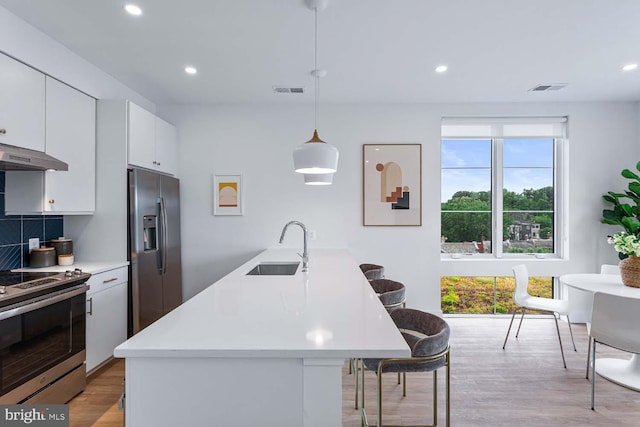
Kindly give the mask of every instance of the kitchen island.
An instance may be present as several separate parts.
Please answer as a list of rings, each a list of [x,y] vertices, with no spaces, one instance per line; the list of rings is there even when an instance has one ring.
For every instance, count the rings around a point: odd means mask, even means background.
[[[271,249],[264,252],[241,266],[116,348],[113,355],[126,359],[126,425],[138,427],[155,426],[242,426],[255,425],[280,427],[341,426],[342,422],[341,370],[346,359],[365,357],[408,357],[410,350],[348,250],[310,250],[309,272],[302,273],[300,264],[294,275],[246,275],[258,263],[301,262],[295,251]]]

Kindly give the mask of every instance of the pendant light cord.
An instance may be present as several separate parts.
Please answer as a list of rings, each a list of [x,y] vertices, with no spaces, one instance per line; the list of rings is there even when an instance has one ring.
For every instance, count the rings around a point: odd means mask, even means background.
[[[315,59],[314,66],[315,88],[315,129],[317,130],[319,126],[319,82],[318,57],[318,9],[317,7],[314,9],[315,13]]]

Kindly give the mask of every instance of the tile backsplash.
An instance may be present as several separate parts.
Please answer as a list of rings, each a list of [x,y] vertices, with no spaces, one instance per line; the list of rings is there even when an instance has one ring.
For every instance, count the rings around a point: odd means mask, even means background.
[[[10,216],[5,216],[5,172],[0,170],[0,270],[6,270],[24,267],[28,267],[28,255],[29,253],[28,242],[30,238],[39,238],[41,245],[46,243],[50,240],[64,235],[63,230],[63,217],[60,215],[50,216],[22,215]]]

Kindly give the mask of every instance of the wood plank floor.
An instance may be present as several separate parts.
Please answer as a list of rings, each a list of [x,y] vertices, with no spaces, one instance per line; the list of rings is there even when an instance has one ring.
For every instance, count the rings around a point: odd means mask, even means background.
[[[490,426],[638,426],[640,421],[640,393],[618,386],[598,376],[596,384],[596,411],[590,411],[590,382],[585,379],[587,340],[585,325],[572,325],[578,351],[573,351],[566,322],[560,324],[568,369],[563,368],[553,320],[549,318],[525,318],[519,338],[511,337],[504,351],[502,345],[509,318],[446,317],[452,331],[451,342],[452,365],[451,376],[451,425],[475,427]],[[119,427],[123,425],[122,414],[117,407],[117,400],[121,393],[124,374],[124,362],[118,359],[90,378],[85,391],[70,402],[71,427]],[[408,374],[408,395],[404,399],[394,373],[385,375],[383,410],[385,423],[406,424],[432,423],[431,373]],[[353,408],[354,383],[345,363],[343,371],[343,427],[360,427],[360,411]],[[365,372],[365,403],[370,422],[375,424],[376,402],[376,379],[372,372]],[[444,368],[439,372],[439,424],[444,426]],[[599,345],[598,355],[628,358],[626,354]]]

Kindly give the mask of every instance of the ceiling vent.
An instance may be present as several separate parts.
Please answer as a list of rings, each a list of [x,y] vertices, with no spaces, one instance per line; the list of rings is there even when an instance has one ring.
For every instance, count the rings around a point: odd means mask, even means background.
[[[565,88],[567,85],[567,83],[557,83],[553,84],[539,84],[528,90],[531,91],[556,91]]]
[[[272,86],[274,93],[279,94],[302,94],[306,91],[304,87],[294,87],[276,86]]]

